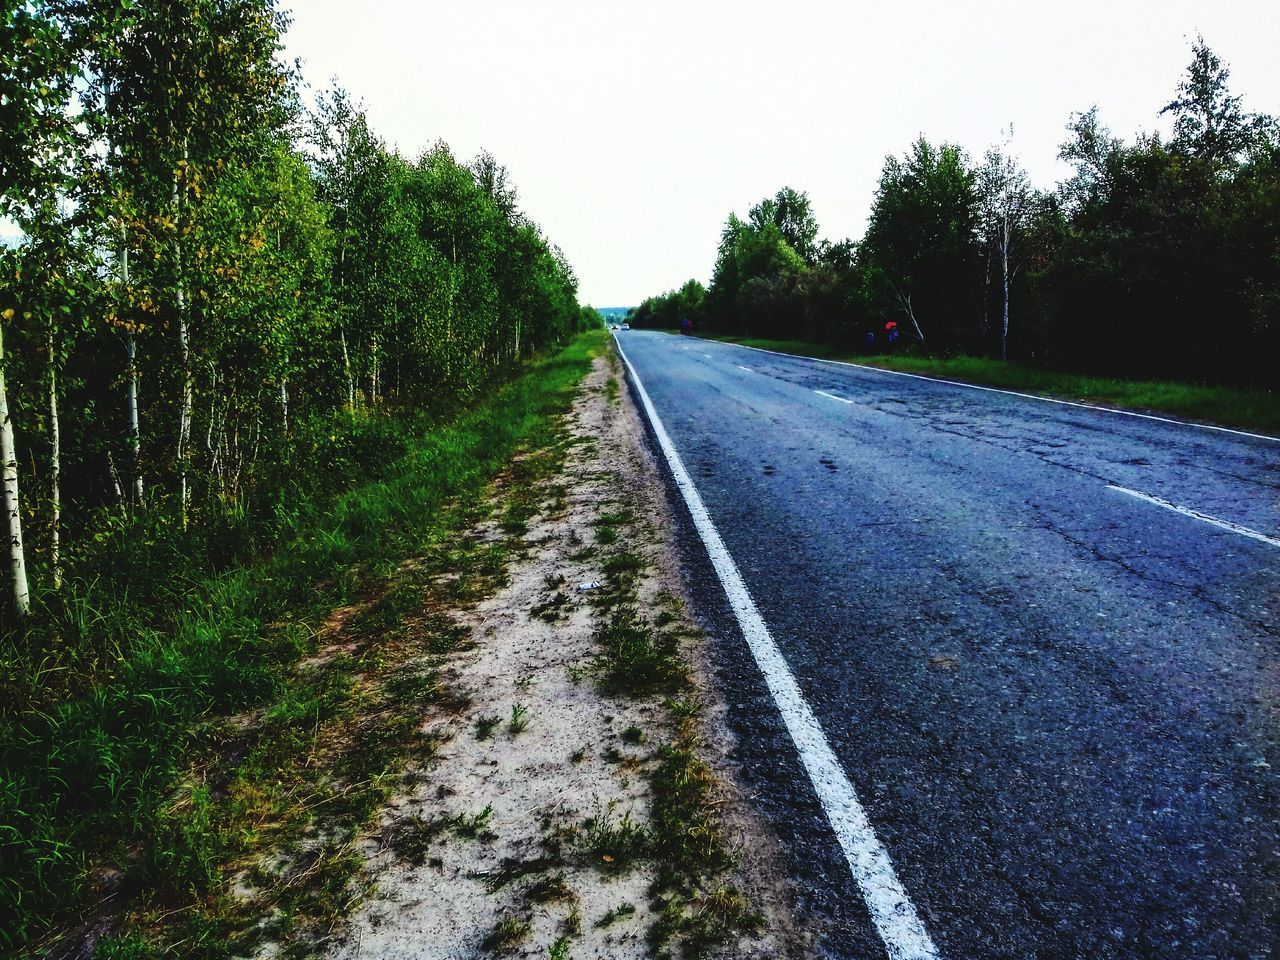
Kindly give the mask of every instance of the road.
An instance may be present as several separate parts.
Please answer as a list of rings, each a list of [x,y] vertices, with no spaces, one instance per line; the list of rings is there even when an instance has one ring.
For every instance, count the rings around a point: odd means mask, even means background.
[[[1063,958],[1271,958],[1277,956],[1280,691],[1280,442],[644,331],[628,331],[617,338],[755,606],[867,819],[929,939],[923,947],[887,940],[867,891],[840,853],[831,807],[796,758],[795,734],[745,648],[739,613],[698,540],[699,520],[684,517],[695,596],[715,635],[744,777],[786,844],[803,911],[823,932],[820,947],[828,957]]]

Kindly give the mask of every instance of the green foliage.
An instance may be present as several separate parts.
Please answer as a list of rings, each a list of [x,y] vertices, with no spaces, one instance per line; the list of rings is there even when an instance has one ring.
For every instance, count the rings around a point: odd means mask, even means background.
[[[357,588],[363,571],[421,549],[453,515],[443,508],[447,498],[470,496],[508,461],[517,444],[535,435],[550,414],[567,408],[599,333],[505,387],[458,420],[427,429],[410,419],[378,418],[366,426],[375,435],[364,467],[343,458],[338,472],[305,469],[310,446],[301,449],[289,487],[262,497],[280,509],[240,515],[224,530],[127,517],[77,563],[64,600],[38,613],[38,623],[0,648],[0,818],[12,837],[0,851],[0,936],[11,946],[34,942],[93,897],[85,879],[91,866],[112,866],[145,881],[171,901],[224,888],[218,832],[208,821],[208,794],[202,787],[176,792],[200,723],[268,705],[260,748],[266,757],[288,752],[288,738],[304,734],[352,694],[339,683],[301,699],[288,695],[297,678],[293,665],[313,644],[309,632],[289,627],[322,614]],[[393,626],[400,619],[405,591],[384,596],[352,629]],[[366,421],[339,415],[324,428],[299,429],[298,436],[334,444],[343,424],[359,433]],[[362,739],[357,754],[370,771],[377,771],[384,745]],[[479,832],[484,822],[468,816],[457,829]],[[115,573],[118,564],[131,573],[128,582]]]
[[[701,320],[707,291],[699,281],[690,278],[680,289],[647,299],[629,313],[628,320],[631,325],[638,328],[667,329],[679,329],[682,319]]]
[[[637,860],[649,858],[654,838],[646,827],[633,821],[628,813],[615,820],[610,808],[600,810],[585,822],[582,838],[583,847],[592,857],[597,866],[606,870],[619,870]]]
[[[1053,192],[1033,189],[1005,142],[975,163],[956,146],[919,138],[903,156],[886,159],[862,241],[817,242],[816,223],[806,197],[788,187],[754,205],[745,221],[732,213],[723,228],[709,290],[702,299],[697,284],[647,300],[631,314],[634,325],[673,329],[685,317],[712,334],[815,342],[846,353],[992,356],[1048,368],[1114,377],[1169,378],[1243,387],[1273,388],[1280,351],[1280,125],[1274,117],[1251,113],[1229,88],[1226,65],[1198,38],[1190,65],[1165,110],[1172,120],[1173,136],[1146,135],[1127,146],[1100,123],[1096,107],[1071,117],[1061,155],[1076,171]]]

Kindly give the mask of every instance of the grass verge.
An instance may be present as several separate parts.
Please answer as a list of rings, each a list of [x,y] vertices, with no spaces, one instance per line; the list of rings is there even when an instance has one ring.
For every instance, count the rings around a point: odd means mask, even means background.
[[[1052,371],[1023,364],[969,356],[934,358],[909,355],[892,356],[851,354],[828,345],[791,340],[773,340],[725,335],[708,335],[704,338],[802,356],[838,360],[945,379],[1106,406],[1167,414],[1182,418],[1280,436],[1280,393],[1170,381],[1115,379]]]
[[[523,450],[538,450],[556,441],[559,418],[568,408],[604,334],[585,334],[457,418],[414,437],[381,475],[284,524],[271,555],[183,584],[165,618],[86,617],[73,640],[106,664],[88,685],[68,685],[56,696],[33,694],[0,707],[0,949],[35,953],[82,921],[94,927],[95,956],[142,958],[176,952],[197,958],[242,955],[264,939],[297,939],[299,953],[350,907],[360,858],[354,842],[391,793],[397,772],[435,748],[419,729],[422,704],[449,702],[438,676],[439,659],[469,640],[440,611],[446,603],[472,602],[502,579],[507,547],[459,538],[486,509],[480,491]],[[530,456],[513,467],[504,523],[518,532],[526,509],[519,492],[548,469]],[[5,687],[17,690],[43,661],[40,650],[5,650]]]
[[[703,758],[699,732],[700,706],[681,646],[698,635],[687,626],[681,601],[667,592],[642,602],[640,584],[649,567],[640,554],[612,544],[635,541],[644,531],[631,510],[601,513],[594,522],[597,545],[610,549],[601,564],[605,579],[592,601],[598,610],[596,683],[608,697],[661,697],[675,733],[657,749],[647,769],[652,798],[649,824],[640,827],[629,820],[613,821],[606,810],[588,822],[584,841],[595,859],[613,869],[636,859],[653,860],[658,876],[649,892],[657,919],[648,932],[648,943],[656,958],[678,956],[694,960],[761,930],[765,919],[725,877],[736,864],[719,816],[720,792],[714,772]],[[639,746],[645,736],[638,728],[628,728],[622,740]]]

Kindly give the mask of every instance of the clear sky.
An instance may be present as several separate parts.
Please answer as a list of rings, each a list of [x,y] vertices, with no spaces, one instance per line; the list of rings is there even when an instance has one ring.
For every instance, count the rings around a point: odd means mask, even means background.
[[[775,3],[650,0],[492,0],[482,3],[401,0],[285,0],[294,16],[287,52],[303,59],[305,78],[320,87],[334,77],[365,103],[376,131],[410,157],[442,138],[465,160],[486,148],[511,170],[524,210],[562,247],[581,279],[580,299],[601,306],[631,305],[693,277],[708,280],[723,220],[787,184],[809,192],[825,238],[860,237],[885,155],[903,152],[918,134],[959,143],[976,157],[1012,123],[1013,147],[1037,184],[1050,187],[1067,172],[1055,157],[1069,113],[1099,104],[1102,121],[1127,140],[1139,131],[1166,128],[1157,111],[1171,98],[1198,32],[1231,67],[1233,84],[1249,109],[1280,115],[1280,3],[1275,0],[1078,0],[1070,4],[1017,0],[859,0]]]

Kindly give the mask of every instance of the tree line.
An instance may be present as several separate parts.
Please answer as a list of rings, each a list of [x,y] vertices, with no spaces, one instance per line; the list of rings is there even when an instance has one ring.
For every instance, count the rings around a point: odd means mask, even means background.
[[[885,162],[862,240],[822,241],[807,194],[787,187],[751,208],[745,219],[731,214],[723,228],[709,288],[696,280],[642,303],[630,317],[635,326],[674,327],[684,318],[712,332],[824,342],[852,350],[883,350],[886,324],[897,324],[901,344],[929,352],[986,355],[1105,375],[1166,377],[1270,388],[1280,365],[1280,130],[1275,117],[1248,112],[1228,84],[1229,69],[1201,38],[1170,102],[1159,112],[1172,118],[1172,135],[1146,134],[1126,145],[1102,124],[1096,107],[1071,117],[1060,156],[1074,167],[1074,175],[1051,190],[1037,189],[1010,149],[1011,134],[975,162],[960,146],[919,138],[904,155]]]
[[[287,19],[273,0],[0,0],[0,215],[18,227],[19,240],[0,249],[0,455],[11,590],[5,610],[10,623],[60,588],[77,559],[111,531],[145,517],[187,530],[262,508],[264,477],[279,479],[289,458],[315,458],[357,423],[389,412],[442,413],[466,402],[507,369],[597,319],[576,303],[576,277],[561,252],[521,210],[507,171],[487,153],[465,164],[442,141],[416,158],[405,158],[378,138],[361,107],[341,90],[325,92],[304,108],[300,72],[280,54]]]

